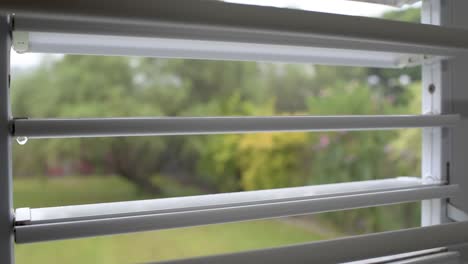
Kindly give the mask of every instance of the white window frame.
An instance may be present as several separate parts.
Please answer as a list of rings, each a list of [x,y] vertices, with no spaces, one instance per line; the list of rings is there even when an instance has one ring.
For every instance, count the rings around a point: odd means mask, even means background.
[[[468,49],[468,37],[459,34],[466,32],[409,24],[401,34],[396,33],[398,28],[394,23],[363,18],[357,19],[344,16],[317,14],[309,17],[318,23],[327,22],[333,25],[328,32],[312,26],[310,30],[320,32],[319,37],[315,35],[312,42],[319,46],[331,43],[334,48],[342,48],[346,45],[368,49],[374,52],[393,52],[399,55],[419,51],[433,55],[456,56],[447,61],[435,61],[433,57],[417,57],[418,62],[423,62],[423,112],[428,115],[404,117],[399,116],[391,117],[368,116],[365,120],[350,116],[323,118],[314,117],[290,118],[281,117],[232,119],[228,118],[200,119],[182,118],[170,120],[155,119],[69,120],[16,120],[11,117],[9,95],[9,56],[11,44],[11,24],[6,16],[1,16],[0,27],[0,94],[0,168],[0,247],[0,263],[14,263],[14,240],[26,242],[68,238],[92,235],[109,234],[271,217],[354,208],[419,200],[424,200],[422,208],[422,228],[366,235],[276,249],[267,249],[253,252],[203,258],[202,263],[240,263],[257,263],[263,260],[269,263],[283,263],[294,255],[298,261],[330,263],[395,254],[468,242],[468,222],[448,223],[452,220],[467,220],[468,204],[464,198],[467,194],[456,192],[458,185],[464,190],[468,189],[468,182],[463,175],[467,145],[463,140],[468,131],[466,121],[459,121],[459,116],[445,113],[467,112],[456,100],[468,97],[468,91],[462,91],[460,84],[468,78],[463,72],[468,59],[460,55]],[[364,183],[360,192],[352,191],[353,183],[323,186],[329,190],[319,195],[306,194],[315,187],[302,187],[303,194],[296,189],[284,189],[274,193],[286,195],[267,200],[248,198],[271,194],[266,191],[242,193],[234,201],[235,207],[221,199],[219,204],[208,204],[205,197],[191,198],[194,206],[167,212],[169,200],[148,203],[146,214],[135,215],[134,211],[109,211],[108,215],[119,216],[108,219],[96,213],[95,205],[71,208],[72,217],[85,211],[81,219],[62,219],[58,216],[65,208],[33,209],[18,210],[14,215],[12,199],[11,142],[13,136],[26,136],[42,138],[84,136],[110,136],[219,133],[233,132],[225,126],[233,123],[240,128],[234,132],[294,131],[382,129],[408,127],[424,127],[423,138],[422,182],[409,179],[410,183],[390,180],[378,188],[374,186],[384,182],[371,182],[372,188],[366,189]],[[436,25],[468,26],[468,19],[462,19],[462,10],[468,10],[468,5],[462,0],[453,0],[445,2],[438,0],[426,0],[423,7],[423,22]],[[234,29],[228,34],[216,28],[201,28],[210,31],[215,41],[225,41],[233,34],[245,41],[252,41],[264,45],[279,32],[253,32]],[[285,39],[300,46],[311,44],[311,38],[302,34],[290,34],[283,27],[282,38],[276,38],[274,45],[285,45]],[[27,11],[29,6],[15,5],[14,1],[6,1],[0,12]],[[234,53],[230,51],[219,56],[245,59],[246,53]],[[29,28],[37,26],[25,16],[22,27]],[[324,254],[334,248],[343,249],[342,254]],[[199,263],[200,259],[177,261],[170,263]],[[178,33],[197,32],[180,26]],[[292,61],[299,59],[297,54],[284,54]],[[336,28],[337,23],[350,31],[344,33]],[[381,241],[400,241],[390,247]],[[169,130],[159,130],[161,124],[172,126]],[[50,23],[47,17],[35,17],[45,23]],[[66,11],[64,6],[57,5],[57,12]],[[98,124],[97,129],[89,129],[89,124]],[[317,121],[316,125],[303,125],[311,121]],[[389,188],[388,182],[394,183],[397,188]],[[392,33],[379,32],[384,27]],[[115,133],[115,127],[126,127]],[[36,5],[36,9],[40,13],[42,8]],[[458,125],[454,128],[445,128],[454,124]],[[322,253],[311,256],[312,251]],[[214,59],[213,54],[203,54]],[[174,198],[175,203],[184,198]],[[126,202],[123,208],[134,202]],[[363,26],[357,30],[352,26]],[[253,25],[259,21],[252,19]],[[270,59],[272,54],[264,54]],[[285,12],[286,17],[293,17]]]
[[[468,189],[468,182],[464,176],[464,169],[467,169],[464,160],[466,156],[467,146],[464,136],[468,130],[464,120],[461,124],[451,129],[437,128],[423,129],[423,150],[422,167],[423,179],[434,180],[434,175],[440,175],[435,179],[455,184],[459,184],[462,190]],[[464,73],[468,60],[467,56],[456,56],[456,57],[436,62],[431,62],[423,64],[422,76],[423,80],[423,109],[423,113],[443,113],[456,111],[459,113],[466,112],[466,107],[461,103],[468,95],[466,89],[462,89],[462,84],[468,80]],[[422,208],[422,226],[459,221],[468,221],[468,196],[465,192],[461,192],[454,198],[423,201]],[[468,9],[468,3],[464,1],[424,0],[422,7],[422,23],[461,28],[468,28],[468,21],[464,11]]]
[[[442,128],[427,128],[423,129],[422,146],[422,158],[421,171],[423,179],[429,181],[447,181],[450,168],[450,155],[449,151],[451,143],[451,130]],[[447,85],[447,80],[448,72],[441,70],[446,61],[430,61],[422,64],[422,114],[438,114],[447,112],[450,103],[451,87]],[[446,200],[440,199],[428,200],[422,202],[422,215],[421,222],[422,226],[427,226],[449,222],[446,213]],[[427,0],[423,2],[421,10],[421,22],[426,24],[441,25],[442,14],[440,0]]]

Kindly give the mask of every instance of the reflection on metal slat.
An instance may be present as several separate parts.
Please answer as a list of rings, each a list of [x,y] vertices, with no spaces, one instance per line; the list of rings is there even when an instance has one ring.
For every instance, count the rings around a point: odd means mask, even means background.
[[[387,264],[442,264],[440,263],[447,264],[463,264],[460,253],[456,252],[445,252],[443,253],[436,254],[425,256],[417,257],[399,261],[390,262]]]
[[[423,264],[438,264],[442,263],[447,264],[462,264],[456,261],[460,261],[460,254],[455,251],[448,251],[446,247],[441,247],[439,248],[435,248],[398,254],[393,255],[374,258],[343,263],[344,264],[375,264],[379,263],[394,264]]]
[[[136,6],[131,0],[101,0],[98,8],[93,0],[80,0],[73,3],[51,0],[26,0],[22,1],[4,0],[0,4],[0,11],[15,14],[15,30],[33,32],[71,33],[80,34],[124,36],[201,40],[228,42],[265,44],[312,47],[338,48],[438,55],[447,55],[457,50],[465,52],[468,48],[468,37],[465,30],[412,23],[408,23],[372,18],[341,15],[280,8],[225,3],[220,1],[184,0],[173,1],[169,0],[140,0]]]
[[[219,208],[228,207],[264,204],[278,202],[294,201],[332,197],[340,195],[349,195],[373,192],[399,190],[417,188],[441,186],[443,184],[438,182],[430,183],[423,183],[421,178],[413,177],[397,177],[399,178],[339,183],[287,188],[229,193],[212,194],[193,196],[119,202],[97,204],[64,206],[32,209],[26,208],[21,208],[16,210],[16,220],[17,224],[38,224],[107,218],[165,213]]]
[[[447,224],[371,234],[350,237],[283,247],[229,254],[181,260],[162,262],[158,264],[236,264],[240,263],[247,264],[267,263],[272,264],[282,264],[286,263],[297,264],[315,263],[328,264],[340,263],[391,255],[452,245],[460,244],[468,242],[468,222],[461,222]],[[452,261],[454,256],[452,254],[448,256]],[[431,263],[446,263],[444,262],[428,262]]]
[[[380,130],[406,128],[435,127],[455,126],[461,117],[455,113],[445,115],[393,115],[371,116],[358,115],[352,116],[283,116],[261,117],[181,117],[141,118],[106,118],[56,119],[13,119],[13,136],[22,136],[32,138],[56,138],[89,137],[136,136],[181,135],[192,135],[215,134],[270,132],[296,132],[319,131],[360,130]]]
[[[15,238],[17,243],[27,243],[54,240],[144,231],[202,225],[242,221],[298,215],[366,207],[441,198],[451,197],[459,190],[457,185],[423,186],[387,190],[383,189],[368,190],[356,193],[338,193],[334,195],[313,197],[296,198],[292,200],[274,201],[258,201],[254,203],[243,202],[247,205],[220,204],[215,206],[209,204],[206,210],[200,204],[189,210],[182,207],[172,211],[155,213],[142,214],[126,212],[127,216],[117,217],[111,215],[105,218],[96,215],[88,220],[73,220],[57,217],[48,223],[43,219],[46,223],[38,224],[34,223],[34,213],[30,222],[17,223],[15,230]]]
[[[329,65],[393,68],[400,68],[418,65],[425,61],[432,60],[439,60],[446,57],[376,51],[367,51],[352,49],[298,46],[294,47],[283,45],[200,40],[141,37],[129,37],[102,35],[14,31],[13,36],[13,48],[19,53],[33,52],[38,53],[61,53],[65,54],[135,56],[163,58],[175,58],[217,60],[252,61],[300,63],[309,63]]]

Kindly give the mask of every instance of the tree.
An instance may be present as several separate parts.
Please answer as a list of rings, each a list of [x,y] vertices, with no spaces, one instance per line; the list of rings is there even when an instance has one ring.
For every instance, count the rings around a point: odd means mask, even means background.
[[[135,116],[161,115],[161,111],[157,106],[157,98],[145,99],[145,87],[138,86],[134,78],[135,74],[127,58],[115,57],[66,56],[64,58],[50,64],[28,78],[14,85],[13,106],[15,115],[34,117],[65,117],[69,118],[80,117]],[[103,171],[108,170],[112,173],[120,175],[135,183],[147,192],[160,193],[159,188],[153,184],[147,174],[156,171],[161,165],[159,157],[164,147],[163,140],[156,138],[143,138],[131,139],[123,138],[97,139],[49,140],[42,143],[42,147],[47,150],[48,155],[36,157],[44,164],[55,162],[65,162],[67,158],[72,159],[90,161]]]
[[[256,63],[221,62],[180,60],[154,60],[118,57],[66,56],[58,60],[47,63],[36,71],[14,83],[14,112],[16,116],[41,117],[62,117],[71,118],[84,117],[169,116],[192,115],[220,115],[243,114],[243,109],[235,104],[244,98],[254,100],[255,95],[262,95],[261,91],[249,88],[256,79]],[[111,138],[60,140],[49,140],[34,145],[47,151],[48,155],[33,155],[38,164],[64,163],[67,159],[91,162],[101,171],[122,176],[138,185],[142,190],[156,194],[161,194],[161,190],[152,180],[153,175],[163,172],[170,179],[193,185],[208,191],[213,191],[206,180],[190,173],[196,165],[197,152],[195,139],[182,137],[144,137],[140,138]],[[20,170],[27,171],[25,167],[18,165]],[[227,101],[233,102],[230,106]]]

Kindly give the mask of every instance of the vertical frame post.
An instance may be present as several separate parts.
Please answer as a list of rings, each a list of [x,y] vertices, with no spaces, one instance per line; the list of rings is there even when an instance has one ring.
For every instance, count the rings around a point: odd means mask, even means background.
[[[13,225],[14,221],[13,208],[12,177],[12,157],[11,138],[9,126],[11,117],[9,89],[10,83],[10,72],[9,74],[10,64],[11,36],[10,23],[8,16],[0,15],[0,263],[9,264],[14,263],[14,240]]]
[[[468,220],[468,179],[467,175],[468,167],[468,142],[467,138],[468,132],[468,91],[467,87],[468,81],[468,55],[460,54],[455,57],[439,62],[423,65],[423,112],[442,113],[460,113],[462,120],[458,126],[448,129],[425,129],[423,133],[423,154],[422,171],[424,179],[438,178],[449,183],[459,185],[462,191],[457,195],[449,200],[432,200],[423,202],[422,225],[429,225],[458,220]],[[423,2],[422,19],[423,23],[452,27],[468,29],[468,18],[465,13],[468,8],[468,1],[464,0],[427,0]],[[433,94],[428,89],[431,84],[436,85]],[[455,211],[457,216],[453,217]]]
[[[452,111],[461,114],[461,120],[458,126],[452,128],[452,145],[450,151],[451,158],[450,175],[450,182],[459,185],[461,189],[461,193],[450,199],[449,203],[450,207],[454,207],[461,212],[468,213],[468,119],[468,54],[462,54],[448,60],[444,69],[448,77],[444,85],[452,91],[451,102]],[[468,18],[467,14],[468,6],[468,1],[464,0],[451,0],[449,1],[441,1],[441,25],[450,27],[454,27],[468,29]]]
[[[468,218],[468,130],[468,62],[468,55],[461,54],[453,58],[450,58],[441,65],[441,80],[444,90],[450,91],[450,95],[442,98],[442,103],[445,108],[460,114],[462,118],[458,126],[450,129],[449,149],[447,149],[447,157],[450,157],[450,167],[445,169],[449,172],[447,179],[450,183],[459,185],[461,190],[457,195],[446,202],[446,212],[443,212],[448,221],[466,221]],[[464,0],[437,0],[438,8],[438,24],[443,26],[468,29],[468,17],[466,13],[468,9],[468,1]],[[468,245],[461,245],[452,249],[460,252],[464,261],[468,260]],[[453,216],[454,211],[461,217]],[[425,0],[431,2],[436,0]]]
[[[451,165],[450,160],[451,130],[447,128],[423,128],[422,149],[422,176],[425,181],[441,181],[445,182],[449,181],[450,167]],[[446,61],[431,62],[423,63],[422,68],[422,114],[437,114],[450,113],[452,109],[450,108],[451,89],[448,76],[449,74]],[[446,214],[446,200],[434,199],[436,200],[427,200],[422,202],[422,226],[426,226],[448,222]],[[423,4],[421,12],[422,23],[436,25],[441,25],[442,14],[440,0],[425,0]]]

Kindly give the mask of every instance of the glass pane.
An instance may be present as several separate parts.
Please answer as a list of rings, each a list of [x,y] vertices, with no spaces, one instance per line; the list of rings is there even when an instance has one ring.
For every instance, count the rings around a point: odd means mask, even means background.
[[[371,208],[308,216],[216,225],[150,232],[55,242],[51,242],[16,246],[16,256],[18,264],[34,263],[40,264],[45,263],[99,263],[103,264],[128,263],[146,263],[146,262],[234,252],[295,244],[334,238],[348,235],[363,234],[378,231],[387,231],[402,228],[416,227],[419,223],[419,204],[404,204],[377,208]]]

